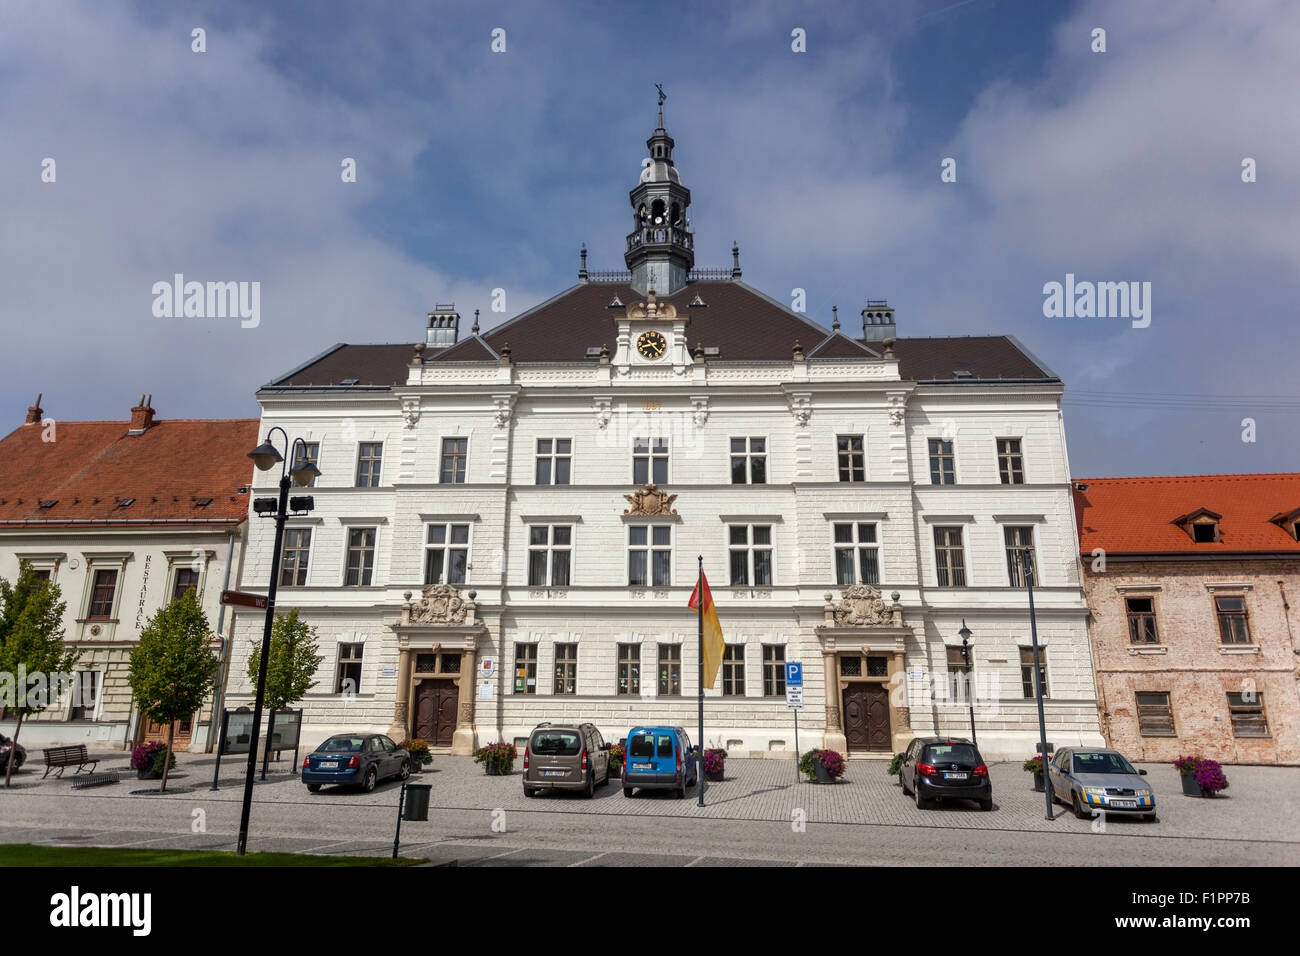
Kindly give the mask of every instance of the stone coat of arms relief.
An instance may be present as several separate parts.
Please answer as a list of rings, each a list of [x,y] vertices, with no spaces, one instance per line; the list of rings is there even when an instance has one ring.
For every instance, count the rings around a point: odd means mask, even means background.
[[[842,599],[834,604],[833,614],[835,625],[842,626],[894,625],[895,621],[892,610],[882,597],[879,590],[869,585],[857,585],[843,589]]]
[[[630,503],[631,507],[624,510],[623,515],[665,516],[678,514],[671,506],[678,496],[658,490],[657,484],[651,483],[646,483],[641,490],[631,495],[624,495],[625,499]]]
[[[420,599],[411,606],[409,623],[414,624],[430,624],[459,625],[464,624],[471,604],[461,597],[460,591],[451,585],[442,582],[425,587]]]

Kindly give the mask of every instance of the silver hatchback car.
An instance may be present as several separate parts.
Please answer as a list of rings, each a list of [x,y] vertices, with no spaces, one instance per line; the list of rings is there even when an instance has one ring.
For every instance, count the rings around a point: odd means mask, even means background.
[[[1147,771],[1135,769],[1120,752],[1108,749],[1064,748],[1055,753],[1047,766],[1054,800],[1068,803],[1077,817],[1087,819],[1099,812],[1139,815],[1148,820],[1156,819],[1156,806],[1154,792],[1144,779]]]

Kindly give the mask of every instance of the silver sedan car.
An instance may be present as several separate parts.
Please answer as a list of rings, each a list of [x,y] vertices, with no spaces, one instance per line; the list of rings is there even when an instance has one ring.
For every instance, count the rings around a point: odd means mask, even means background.
[[[1135,769],[1120,752],[1107,749],[1065,748],[1055,752],[1047,766],[1054,799],[1069,804],[1077,817],[1087,819],[1101,812],[1139,815],[1148,820],[1156,819],[1156,806],[1154,792],[1143,778],[1147,771]]]

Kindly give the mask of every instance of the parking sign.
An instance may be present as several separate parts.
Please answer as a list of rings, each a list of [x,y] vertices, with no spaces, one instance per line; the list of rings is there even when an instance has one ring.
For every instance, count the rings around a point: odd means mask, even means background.
[[[786,681],[787,686],[802,686],[802,662],[786,662]]]

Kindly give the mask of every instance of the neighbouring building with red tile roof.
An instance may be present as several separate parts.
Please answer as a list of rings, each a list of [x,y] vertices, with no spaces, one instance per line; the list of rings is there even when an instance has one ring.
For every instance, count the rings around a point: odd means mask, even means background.
[[[302,439],[319,469],[313,513],[289,519],[277,592],[325,637],[317,685],[303,699],[305,741],[367,728],[462,753],[495,739],[520,740],[541,720],[590,720],[612,741],[640,722],[696,725],[695,620],[687,605],[702,554],[728,648],[714,687],[706,689],[705,741],[738,754],[794,756],[795,737],[785,695],[785,663],[803,662],[802,743],[862,755],[895,753],[916,734],[970,734],[967,696],[975,690],[979,745],[987,757],[1028,757],[1038,736],[1028,603],[1017,557],[1036,553],[1038,629],[1045,657],[1047,738],[1063,746],[1101,744],[1062,422],[1060,378],[1010,336],[899,337],[893,308],[870,298],[849,327],[832,314],[829,329],[743,281],[736,247],[729,269],[698,269],[686,191],[661,122],[629,195],[633,226],[621,251],[627,272],[588,272],[584,249],[576,284],[494,328],[461,337],[455,305],[435,307],[417,345],[337,345],[259,389],[263,425]],[[272,528],[253,521],[242,591],[261,591],[271,575]],[[253,698],[242,661],[260,634],[260,618],[238,614],[230,703]],[[976,636],[969,667],[959,645],[964,620]],[[258,475],[256,494],[273,493],[271,479]]]
[[[86,422],[53,420],[37,404],[28,409],[26,422],[0,440],[0,577],[13,581],[25,561],[42,577],[58,586],[65,604],[64,640],[79,651],[72,690],[58,704],[24,720],[20,740],[28,747],[83,743],[92,748],[131,746],[143,739],[165,739],[166,727],[143,726],[127,681],[129,655],[144,624],[160,607],[187,590],[195,590],[215,633],[226,634],[213,648],[227,651],[230,616],[218,605],[223,585],[234,586],[243,554],[253,468],[247,454],[257,443],[257,420],[157,420],[149,399],[143,396],[128,420]],[[176,748],[205,749],[209,741],[211,700],[192,720],[176,722]],[[15,721],[8,715],[0,724],[11,735]]]
[[[1228,763],[1298,764],[1300,758],[1300,614],[1294,604],[1300,597],[1300,474],[1222,475],[1079,479],[1073,491],[1091,620],[1090,629],[1103,731],[1111,745],[1135,760],[1170,760],[1193,753]]]

